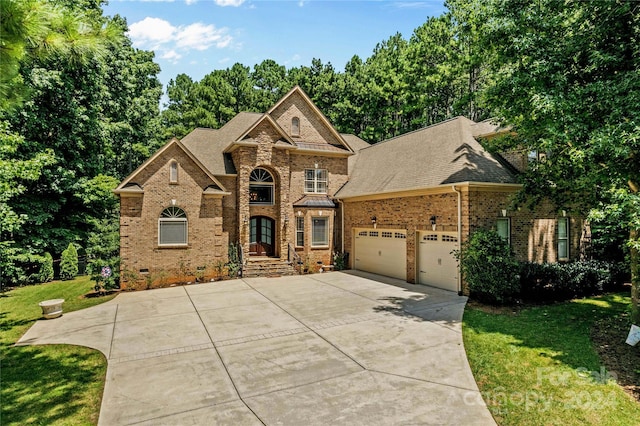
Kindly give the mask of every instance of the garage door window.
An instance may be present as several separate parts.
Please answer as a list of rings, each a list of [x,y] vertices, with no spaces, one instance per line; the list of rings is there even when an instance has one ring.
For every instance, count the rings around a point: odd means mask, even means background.
[[[329,246],[329,223],[327,217],[314,217],[312,220],[312,246],[316,247]]]

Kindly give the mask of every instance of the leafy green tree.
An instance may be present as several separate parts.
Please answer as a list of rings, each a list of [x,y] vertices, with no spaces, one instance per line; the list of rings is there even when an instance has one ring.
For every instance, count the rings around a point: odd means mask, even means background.
[[[533,2],[523,2],[512,0],[491,0],[487,5],[491,26],[484,27],[481,41],[496,48],[496,82],[488,91],[489,100],[495,108],[502,123],[512,126],[516,136],[494,141],[494,147],[500,149],[519,147],[541,155],[524,177],[524,194],[534,201],[550,195],[560,207],[586,210],[590,206],[615,203],[623,207],[625,213],[623,222],[628,226],[631,257],[633,321],[640,324],[640,262],[638,250],[640,246],[640,163],[637,158],[640,147],[640,10],[637,2],[621,0],[616,2],[597,0],[587,2],[544,0]]]
[[[60,265],[60,275],[61,279],[65,280],[69,280],[74,278],[78,273],[78,254],[76,249],[73,243],[69,243],[68,247],[62,253]]]

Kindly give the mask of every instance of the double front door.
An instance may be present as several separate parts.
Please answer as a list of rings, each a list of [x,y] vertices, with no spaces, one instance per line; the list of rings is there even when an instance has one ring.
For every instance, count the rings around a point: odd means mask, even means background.
[[[273,256],[274,254],[274,220],[264,216],[255,216],[250,218],[250,255],[255,256]]]

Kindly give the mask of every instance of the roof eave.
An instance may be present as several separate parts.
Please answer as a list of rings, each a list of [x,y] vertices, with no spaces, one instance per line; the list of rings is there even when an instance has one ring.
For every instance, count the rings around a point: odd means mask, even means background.
[[[377,192],[349,195],[341,195],[339,190],[335,195],[334,198],[344,201],[358,201],[395,198],[410,196],[444,193],[453,192],[453,187],[462,187],[478,189],[495,190],[501,189],[507,192],[514,192],[522,188],[522,184],[508,183],[474,182],[472,181],[451,183],[428,187],[418,187],[402,189],[398,189],[382,192]]]

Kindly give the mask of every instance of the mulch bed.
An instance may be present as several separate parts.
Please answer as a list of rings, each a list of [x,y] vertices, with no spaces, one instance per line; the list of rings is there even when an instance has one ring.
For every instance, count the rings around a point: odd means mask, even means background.
[[[591,340],[603,363],[607,370],[617,375],[617,383],[640,403],[640,347],[637,345],[634,347],[625,343],[630,329],[630,315],[627,313],[611,318],[607,318],[596,322],[591,331]]]

